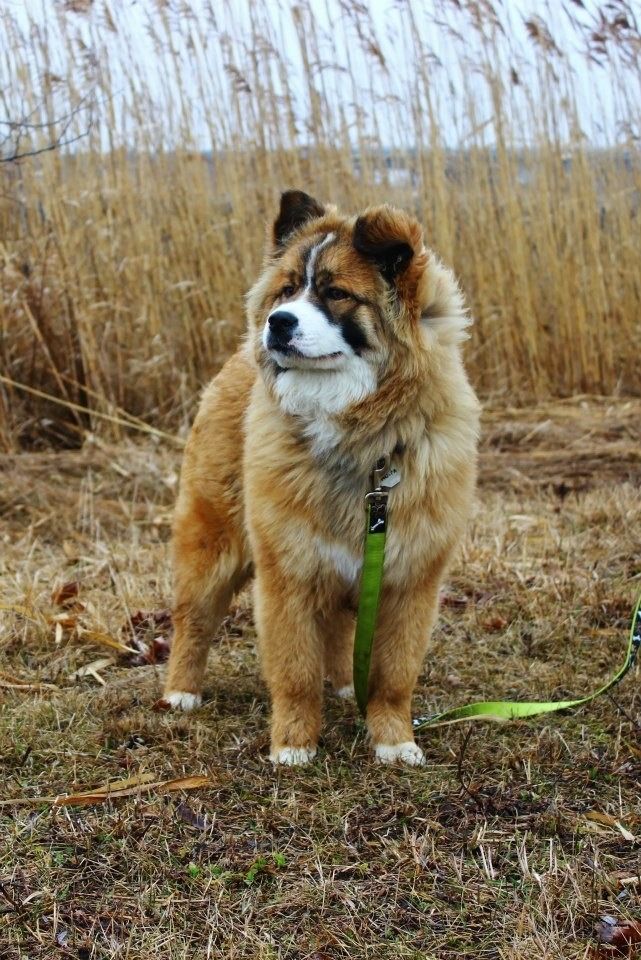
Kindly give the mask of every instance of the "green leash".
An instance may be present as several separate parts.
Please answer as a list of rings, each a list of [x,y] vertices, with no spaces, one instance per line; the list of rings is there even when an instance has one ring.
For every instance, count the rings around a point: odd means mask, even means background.
[[[389,460],[386,456],[378,461],[373,472],[372,490],[365,497],[367,519],[363,563],[354,647],[353,670],[355,694],[359,709],[364,718],[367,710],[369,671],[383,577],[387,520],[388,487],[398,481],[398,474],[388,472]],[[641,644],[641,593],[633,610],[626,657],[622,666],[610,680],[596,691],[585,697],[566,701],[536,702],[482,701],[415,718],[412,722],[415,731],[437,726],[472,720],[506,721],[575,708],[587,703],[608,691],[622,680],[634,664]]]
[[[365,717],[368,701],[368,688],[371,654],[377,618],[383,575],[387,522],[387,508],[388,492],[381,485],[389,465],[389,459],[385,457],[378,460],[373,472],[373,488],[365,497],[367,518],[364,553],[354,646],[353,671],[355,696],[361,714]]]

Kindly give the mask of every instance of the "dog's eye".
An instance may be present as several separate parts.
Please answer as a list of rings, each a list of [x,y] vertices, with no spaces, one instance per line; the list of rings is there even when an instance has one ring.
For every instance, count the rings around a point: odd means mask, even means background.
[[[282,297],[288,298],[294,295],[296,289],[293,284],[288,284],[283,287],[280,292],[279,296]]]
[[[329,287],[325,294],[326,298],[333,301],[348,299],[351,295],[346,291],[336,287]]]

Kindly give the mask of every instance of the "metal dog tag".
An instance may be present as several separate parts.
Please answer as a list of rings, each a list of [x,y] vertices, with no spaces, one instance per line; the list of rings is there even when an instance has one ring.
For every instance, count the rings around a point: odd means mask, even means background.
[[[386,489],[390,489],[395,486],[400,482],[401,476],[399,472],[395,467],[391,467],[387,474],[380,480],[380,486]]]

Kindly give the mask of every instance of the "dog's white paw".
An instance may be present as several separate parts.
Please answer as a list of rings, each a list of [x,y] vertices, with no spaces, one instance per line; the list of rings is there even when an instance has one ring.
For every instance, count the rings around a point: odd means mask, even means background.
[[[169,704],[172,709],[179,709],[185,711],[190,711],[196,709],[202,704],[202,695],[185,692],[173,691],[164,696],[164,700]]]
[[[403,763],[409,766],[421,766],[425,764],[425,756],[422,749],[413,741],[409,741],[391,745],[381,744],[375,745],[375,756],[378,762],[388,764],[399,762]]]
[[[298,747],[283,747],[274,751],[270,754],[270,758],[273,764],[290,766],[301,765],[305,765],[313,759],[316,753],[316,748]]]
[[[334,691],[335,695],[340,698],[345,699],[354,698],[354,686],[351,684],[335,689]]]

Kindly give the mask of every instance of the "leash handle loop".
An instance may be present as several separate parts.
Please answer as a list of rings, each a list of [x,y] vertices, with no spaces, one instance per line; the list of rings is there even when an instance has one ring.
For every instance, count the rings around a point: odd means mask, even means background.
[[[633,609],[626,657],[622,666],[611,679],[593,693],[583,698],[563,701],[539,702],[489,701],[477,702],[416,718],[411,722],[415,731],[471,720],[492,720],[500,722],[529,717],[576,708],[590,702],[619,683],[634,665],[641,646],[641,592]]]

